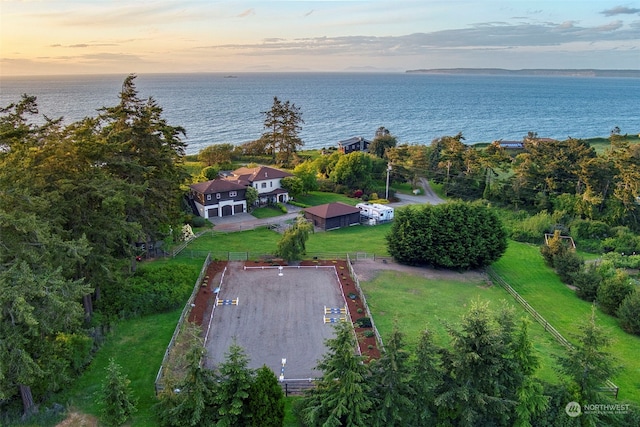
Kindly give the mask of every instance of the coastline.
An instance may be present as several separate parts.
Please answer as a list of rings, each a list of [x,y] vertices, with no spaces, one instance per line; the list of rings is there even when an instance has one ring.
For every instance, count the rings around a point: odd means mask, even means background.
[[[498,68],[445,68],[441,69],[423,69],[407,70],[406,73],[411,74],[437,74],[460,75],[477,75],[508,76],[531,76],[570,77],[591,77],[640,78],[640,70],[590,69],[524,69],[514,70]]]

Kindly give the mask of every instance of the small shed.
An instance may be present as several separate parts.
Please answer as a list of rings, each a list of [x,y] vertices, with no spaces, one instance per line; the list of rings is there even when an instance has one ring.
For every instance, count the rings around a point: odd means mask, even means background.
[[[394,210],[392,207],[381,204],[373,203],[374,204],[366,203],[360,203],[355,206],[359,208],[362,216],[370,220],[375,220],[375,223],[382,222],[391,221],[394,217]]]
[[[326,231],[329,230],[360,224],[360,209],[340,202],[331,203],[317,206],[304,209],[305,218],[312,222],[314,226]]]

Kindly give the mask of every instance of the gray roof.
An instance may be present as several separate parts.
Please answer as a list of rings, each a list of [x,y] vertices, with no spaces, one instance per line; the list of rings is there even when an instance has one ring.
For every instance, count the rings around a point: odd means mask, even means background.
[[[231,191],[242,190],[246,188],[246,186],[235,182],[222,179],[214,179],[214,180],[198,183],[190,185],[190,188],[199,193],[204,194],[211,194],[215,193]]]

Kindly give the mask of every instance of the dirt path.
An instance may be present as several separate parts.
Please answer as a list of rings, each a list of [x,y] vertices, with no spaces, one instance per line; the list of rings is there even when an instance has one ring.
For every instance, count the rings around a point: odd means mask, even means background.
[[[390,270],[403,272],[412,275],[429,279],[454,280],[459,281],[478,282],[486,279],[486,275],[482,272],[478,271],[466,271],[462,272],[424,267],[409,266],[389,261],[367,259],[363,260],[353,261],[353,268],[360,281],[369,281],[374,279],[380,272]]]

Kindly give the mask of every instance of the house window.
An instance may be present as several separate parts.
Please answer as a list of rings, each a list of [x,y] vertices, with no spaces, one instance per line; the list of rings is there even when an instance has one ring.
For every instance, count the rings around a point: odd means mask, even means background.
[[[207,200],[211,200],[211,194],[207,194],[206,197]]]
[[[221,196],[220,193],[216,193],[216,199],[220,199]]]
[[[261,188],[266,188],[266,184],[264,181],[261,185]]]
[[[235,197],[237,196],[237,192],[235,191],[230,191],[229,193],[229,197]]]
[[[273,187],[273,183],[274,182],[270,181],[270,187]]]

